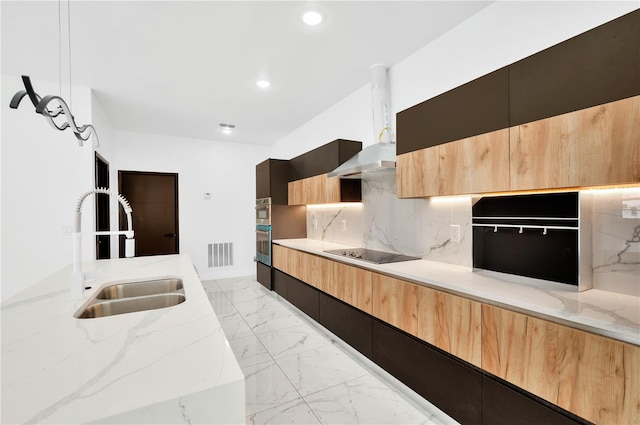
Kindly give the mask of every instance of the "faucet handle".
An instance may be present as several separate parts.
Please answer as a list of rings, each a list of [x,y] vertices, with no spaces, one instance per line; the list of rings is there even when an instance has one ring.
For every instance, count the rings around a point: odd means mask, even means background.
[[[133,258],[135,254],[135,239],[131,238],[129,239],[125,239],[125,257],[128,258]]]

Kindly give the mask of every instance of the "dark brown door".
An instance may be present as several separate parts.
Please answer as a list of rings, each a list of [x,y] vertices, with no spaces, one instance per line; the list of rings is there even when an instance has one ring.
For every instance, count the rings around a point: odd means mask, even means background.
[[[96,214],[96,231],[110,231],[110,196],[105,194],[95,194]],[[96,152],[95,155],[95,187],[109,188],[109,163]],[[110,252],[110,240],[111,236],[107,235],[96,236],[96,259],[108,259],[111,257]]]
[[[143,256],[169,254],[177,254],[179,250],[178,211],[178,175],[174,173],[167,173],[124,171],[119,171],[119,191],[130,203],[132,210],[133,227],[135,239],[135,256]],[[120,220],[120,227],[123,231],[126,227],[126,219],[121,211]],[[124,257],[124,237],[121,237],[120,250],[120,257]]]

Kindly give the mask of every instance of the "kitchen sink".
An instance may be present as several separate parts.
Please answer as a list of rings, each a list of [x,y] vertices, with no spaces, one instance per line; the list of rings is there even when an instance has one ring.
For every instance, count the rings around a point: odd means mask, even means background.
[[[172,307],[184,302],[186,298],[182,279],[177,278],[162,278],[142,281],[121,282],[104,287],[94,296],[84,308],[75,313],[74,317],[81,319],[103,317],[128,313]]]
[[[183,290],[183,283],[181,279],[175,278],[165,278],[153,280],[134,282],[121,283],[107,286],[100,291],[95,299],[104,300],[110,300],[137,297],[160,294],[172,293],[178,291]]]
[[[168,293],[164,294],[160,294],[108,300],[99,300],[97,299],[83,310],[75,314],[75,318],[95,318],[141,311],[165,308],[177,305],[185,301],[187,297],[182,293]]]

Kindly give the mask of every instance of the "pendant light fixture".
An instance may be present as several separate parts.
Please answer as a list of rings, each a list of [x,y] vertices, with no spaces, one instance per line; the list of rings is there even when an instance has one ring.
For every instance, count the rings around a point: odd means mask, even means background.
[[[36,109],[36,113],[43,115],[52,127],[62,131],[71,128],[78,141],[79,146],[83,146],[83,142],[87,140],[93,135],[94,146],[99,148],[99,141],[95,128],[91,125],[77,125],[69,107],[61,96],[49,95],[42,97],[34,90],[29,77],[23,75],[22,79],[25,89],[17,92],[13,97],[10,103],[10,108],[17,109],[23,98],[27,95]],[[70,14],[68,1],[67,11],[68,15],[69,59],[69,76],[70,96],[71,94],[71,51],[70,47],[71,41]],[[58,0],[59,12],[59,46],[61,43],[60,4],[60,0]],[[61,47],[59,47],[60,87],[62,78],[61,65],[62,61],[61,56]]]

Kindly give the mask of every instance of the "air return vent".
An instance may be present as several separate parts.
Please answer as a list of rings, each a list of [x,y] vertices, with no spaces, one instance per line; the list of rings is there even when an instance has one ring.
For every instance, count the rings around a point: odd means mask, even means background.
[[[223,243],[216,243],[208,245],[208,267],[211,268],[225,267],[233,265],[233,242],[225,242]]]

